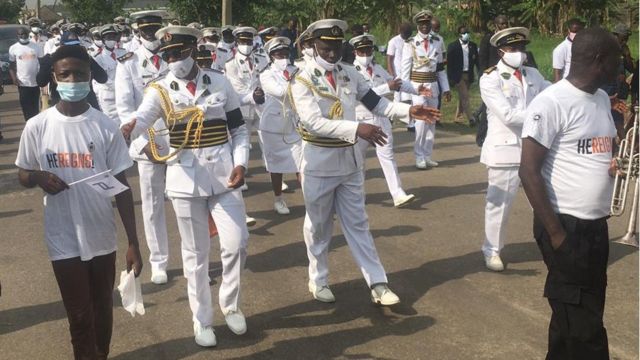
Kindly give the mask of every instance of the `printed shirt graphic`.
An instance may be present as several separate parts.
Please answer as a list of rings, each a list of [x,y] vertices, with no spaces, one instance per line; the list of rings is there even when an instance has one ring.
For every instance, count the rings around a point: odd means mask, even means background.
[[[616,132],[611,115],[610,101],[605,91],[599,90],[594,94],[587,93],[575,87],[565,79],[546,89],[531,102],[527,111],[522,134],[523,138],[531,137],[549,150],[543,165],[542,172],[552,206],[557,213],[567,214],[583,219],[598,219],[608,215],[612,193],[613,179],[609,176],[608,171],[612,156],[612,147]]]
[[[55,174],[68,184],[111,169],[111,174],[118,174],[132,165],[125,141],[118,128],[107,116],[91,107],[83,114],[73,117],[63,116],[56,108],[52,107],[33,118],[27,123],[22,134],[16,163],[18,167],[28,170],[44,170]],[[55,195],[44,194],[44,225],[45,237],[51,261],[81,256],[83,262],[97,256],[108,254],[116,250],[116,230],[111,198],[102,196],[85,181],[74,185]]]
[[[22,86],[29,87],[33,87],[37,86],[36,78],[39,68],[39,63],[38,58],[44,56],[37,44],[30,42],[27,44],[22,44],[18,42],[13,45],[9,48],[9,62],[16,62],[16,75]]]

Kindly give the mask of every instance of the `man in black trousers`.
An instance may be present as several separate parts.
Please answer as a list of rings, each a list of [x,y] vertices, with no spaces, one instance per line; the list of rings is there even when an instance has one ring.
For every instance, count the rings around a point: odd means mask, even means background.
[[[465,25],[458,26],[458,39],[448,45],[447,52],[448,56],[447,73],[448,79],[451,87],[455,87],[458,93],[458,103],[455,116],[455,122],[464,112],[470,125],[474,125],[474,120],[472,116],[469,101],[469,89],[474,80],[474,69],[477,65],[478,53],[477,45],[470,40],[470,35]]]

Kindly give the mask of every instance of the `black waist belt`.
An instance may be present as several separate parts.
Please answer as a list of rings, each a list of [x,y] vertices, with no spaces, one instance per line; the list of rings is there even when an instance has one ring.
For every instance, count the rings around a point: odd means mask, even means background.
[[[193,124],[188,135],[186,133],[187,123],[176,124],[169,132],[170,142],[170,146],[174,148],[180,147],[187,137],[187,144],[183,147],[189,149],[210,147],[224,144],[228,142],[228,134],[226,121],[221,119],[204,120],[201,133],[198,135],[196,130],[197,128],[197,124]]]
[[[299,132],[301,132],[302,139],[307,142],[320,147],[335,148],[349,147],[355,144],[348,142],[338,139],[322,137],[315,136],[310,133],[307,130],[303,129]]]
[[[410,75],[410,80],[414,82],[421,83],[429,83],[436,82],[437,80],[437,74],[434,72],[420,72],[412,71]]]

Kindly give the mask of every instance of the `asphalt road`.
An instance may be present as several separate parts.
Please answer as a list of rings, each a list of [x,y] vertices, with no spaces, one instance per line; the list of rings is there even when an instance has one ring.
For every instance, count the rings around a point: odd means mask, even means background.
[[[372,232],[392,287],[402,300],[400,305],[385,309],[371,304],[366,285],[353,259],[337,224],[332,244],[330,281],[338,302],[332,305],[315,302],[307,291],[307,260],[302,235],[304,208],[300,189],[291,175],[285,179],[294,191],[285,195],[293,214],[283,217],[274,213],[269,181],[254,145],[246,203],[250,215],[259,220],[250,230],[248,257],[243,278],[242,312],[246,313],[249,331],[241,337],[230,333],[216,304],[215,323],[218,347],[203,350],[193,342],[192,323],[181,266],[179,237],[171,204],[166,203],[170,244],[169,283],[163,286],[151,285],[148,261],[143,270],[143,291],[147,314],[133,318],[123,310],[116,292],[111,357],[117,359],[540,359],[544,358],[550,309],[542,294],[546,270],[532,236],[532,213],[522,190],[516,199],[508,228],[508,240],[502,256],[508,270],[499,274],[485,270],[480,247],[482,243],[486,170],[479,162],[479,151],[471,135],[461,135],[447,126],[437,134],[435,157],[442,166],[425,172],[414,169],[411,136],[401,127],[395,128],[396,155],[405,189],[419,198],[411,208],[395,210],[373,150],[369,150],[366,175],[367,207]],[[5,139],[0,144],[0,279],[3,291],[0,300],[0,359],[68,359],[72,357],[66,316],[43,242],[42,193],[37,189],[20,188],[14,163],[23,123],[15,87],[6,87],[7,93],[0,98],[0,120]],[[605,319],[613,359],[638,359],[638,251],[612,242]],[[138,229],[144,259],[148,257],[142,225],[136,171],[128,173],[134,191]],[[215,300],[220,280],[219,245],[214,240],[211,255],[211,290]],[[621,237],[627,218],[610,220],[611,239]],[[124,268],[125,237],[119,223],[118,272]]]

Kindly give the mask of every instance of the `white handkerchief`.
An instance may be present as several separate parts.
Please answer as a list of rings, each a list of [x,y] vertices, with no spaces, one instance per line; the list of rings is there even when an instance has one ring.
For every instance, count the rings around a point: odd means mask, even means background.
[[[118,287],[121,297],[123,306],[125,310],[135,317],[136,313],[140,315],[144,315],[145,311],[142,296],[140,279],[135,277],[133,269],[129,273],[125,270],[121,272],[120,283]]]

